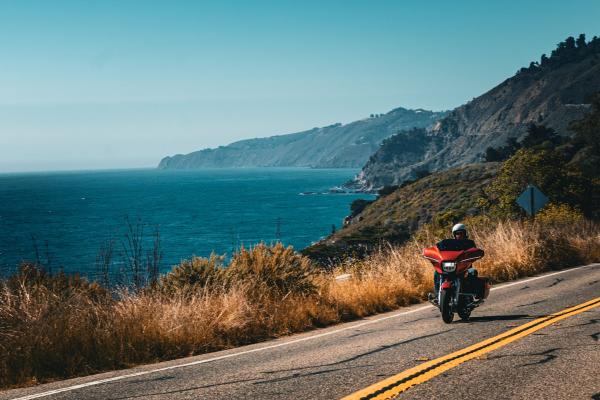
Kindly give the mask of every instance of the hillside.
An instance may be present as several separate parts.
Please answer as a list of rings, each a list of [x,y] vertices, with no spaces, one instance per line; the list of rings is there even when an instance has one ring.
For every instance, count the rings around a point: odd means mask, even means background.
[[[437,171],[483,160],[486,148],[503,146],[509,138],[521,139],[525,135],[528,125],[533,123],[555,129],[561,135],[571,135],[569,125],[571,121],[582,118],[590,109],[586,99],[593,93],[600,90],[600,39],[595,38],[587,44],[581,37],[577,40],[570,38],[560,44],[550,57],[542,56],[540,63],[533,63],[486,93],[452,111],[431,129],[416,131],[411,134],[412,139],[408,140],[405,132],[386,140],[376,153],[372,155],[351,186],[365,190],[370,190],[387,185],[397,184],[414,177],[417,171]],[[414,137],[421,135],[419,147],[403,145],[408,141],[414,142]]]
[[[598,221],[600,217],[600,91],[589,97],[591,108],[585,117],[571,124],[573,136],[562,136],[552,129],[536,125],[530,126],[525,137],[508,148],[501,149],[498,154],[505,153],[500,161],[472,164],[430,174],[420,170],[416,179],[380,190],[378,198],[374,201],[356,200],[350,206],[351,215],[346,219],[343,228],[304,250],[303,253],[325,265],[342,260],[349,256],[361,256],[371,252],[381,243],[403,243],[427,224],[426,229],[447,232],[455,222],[468,220],[470,215],[481,226],[510,219],[517,220],[528,218],[516,201],[527,185],[534,184],[548,197],[549,202],[534,218],[542,225],[571,223],[585,220]],[[425,143],[411,138],[414,149]]]
[[[491,181],[497,173],[500,166],[499,162],[467,165],[446,171],[437,172],[397,189],[387,196],[381,196],[353,218],[350,224],[314,245],[304,250],[304,254],[318,260],[324,261],[330,258],[335,259],[339,256],[362,248],[366,249],[384,241],[395,243],[404,242],[424,224],[430,222],[435,218],[442,218],[444,213],[450,211],[454,217],[477,214],[476,201],[483,194],[483,190]]]
[[[215,149],[206,149],[183,155],[165,157],[157,168],[166,169],[182,169],[226,167],[293,167],[354,168],[362,167],[370,156],[376,151],[384,139],[400,131],[417,127],[428,127],[444,116],[445,112],[435,112],[418,109],[412,110],[397,108],[385,114],[378,115],[344,125],[338,123],[330,126],[284,135],[238,141]]]

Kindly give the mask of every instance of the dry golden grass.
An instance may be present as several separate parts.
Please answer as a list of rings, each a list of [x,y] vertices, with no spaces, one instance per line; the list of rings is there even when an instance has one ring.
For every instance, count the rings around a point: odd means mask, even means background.
[[[309,260],[280,245],[270,247],[262,245],[240,251],[226,270],[220,270],[220,259],[196,259],[183,263],[161,279],[157,286],[134,292],[122,291],[110,293],[97,285],[74,277],[48,276],[33,268],[26,268],[19,274],[0,283],[0,387],[29,384],[223,349],[386,311],[423,300],[432,285],[432,267],[420,256],[422,248],[436,242],[434,235],[424,231],[418,238],[399,247],[383,248],[368,258],[347,263],[328,273],[319,272]],[[493,226],[482,224],[471,234],[477,244],[486,251],[486,256],[476,264],[481,274],[499,282],[556,268],[600,261],[600,227],[583,221],[575,225],[541,226],[533,223],[503,222]],[[335,275],[349,273],[350,280],[337,282]]]
[[[395,248],[391,247],[385,248],[365,260],[357,261],[351,265],[334,270],[333,276],[343,273],[350,273],[353,278],[344,282],[336,282],[332,276],[328,283],[325,300],[334,306],[343,318],[361,317],[375,313],[386,311],[422,300],[431,286],[431,268],[426,261],[420,255],[419,245],[414,241],[404,246]]]
[[[481,274],[488,277],[494,281],[504,281],[514,279],[523,276],[531,275],[540,272],[542,265],[536,259],[536,255],[539,251],[540,243],[539,230],[534,228],[527,228],[523,224],[514,222],[500,222],[495,228],[487,231],[474,232],[472,239],[486,252],[485,256],[481,261],[477,262],[476,267]]]
[[[503,222],[492,228],[474,233],[474,239],[479,247],[485,249],[487,255],[477,265],[478,270],[484,275],[496,282],[511,280],[520,277],[532,275],[543,271],[594,262],[600,261],[600,230],[598,226],[591,223],[582,222],[570,225],[545,225],[529,222]]]

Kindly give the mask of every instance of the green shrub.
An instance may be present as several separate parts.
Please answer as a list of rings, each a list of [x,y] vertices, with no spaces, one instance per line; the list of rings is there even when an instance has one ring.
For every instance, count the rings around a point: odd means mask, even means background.
[[[262,286],[281,295],[285,295],[289,293],[308,295],[315,293],[316,287],[313,278],[316,269],[310,259],[295,252],[291,246],[286,247],[279,243],[273,246],[268,246],[262,243],[248,249],[242,247],[239,252],[234,255],[226,271],[227,281],[244,282],[258,286]]]
[[[350,206],[351,216],[354,217],[361,213],[369,204],[373,203],[373,200],[357,199],[352,202]]]
[[[224,267],[223,265],[224,257],[211,254],[210,258],[194,257],[190,260],[183,261],[160,279],[160,286],[163,292],[171,294],[179,292],[190,292],[203,287],[222,284],[224,275]]]
[[[535,221],[544,225],[569,225],[577,223],[582,223],[584,220],[584,215],[578,209],[566,204],[558,204],[550,203],[541,210],[535,217]]]
[[[399,188],[399,186],[397,185],[387,185],[378,190],[378,193],[377,193],[379,197],[384,197],[389,195]]]

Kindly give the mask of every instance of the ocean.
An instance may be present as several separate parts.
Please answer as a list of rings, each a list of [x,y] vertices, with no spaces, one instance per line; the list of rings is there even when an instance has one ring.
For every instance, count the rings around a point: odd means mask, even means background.
[[[339,229],[353,199],[373,197],[365,194],[332,193],[330,189],[352,178],[358,171],[349,169],[258,168],[254,169],[219,169],[184,171],[169,171],[153,169],[0,174],[0,266],[4,274],[14,270],[22,261],[38,261],[52,271],[78,272],[94,279],[96,271],[96,260],[101,248],[109,242],[113,242],[113,262],[118,265],[124,261],[128,226],[142,227],[144,252],[151,249],[155,233],[159,233],[162,252],[160,271],[165,273],[174,265],[195,255],[206,257],[212,253],[230,255],[234,249],[263,242],[272,243],[278,240],[299,250],[328,235],[334,226]]]

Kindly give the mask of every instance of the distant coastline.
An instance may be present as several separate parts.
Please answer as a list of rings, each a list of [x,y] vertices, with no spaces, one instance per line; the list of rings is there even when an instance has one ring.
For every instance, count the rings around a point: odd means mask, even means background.
[[[372,114],[368,117],[346,124],[339,123],[295,133],[237,141],[228,145],[196,151],[188,154],[179,154],[163,158],[157,166],[161,169],[196,169],[206,167],[299,167],[324,168],[361,168],[385,139],[403,130],[415,128],[425,128],[431,126],[438,120],[446,115],[445,111],[437,112],[420,109],[412,110],[400,107],[383,114]]]

